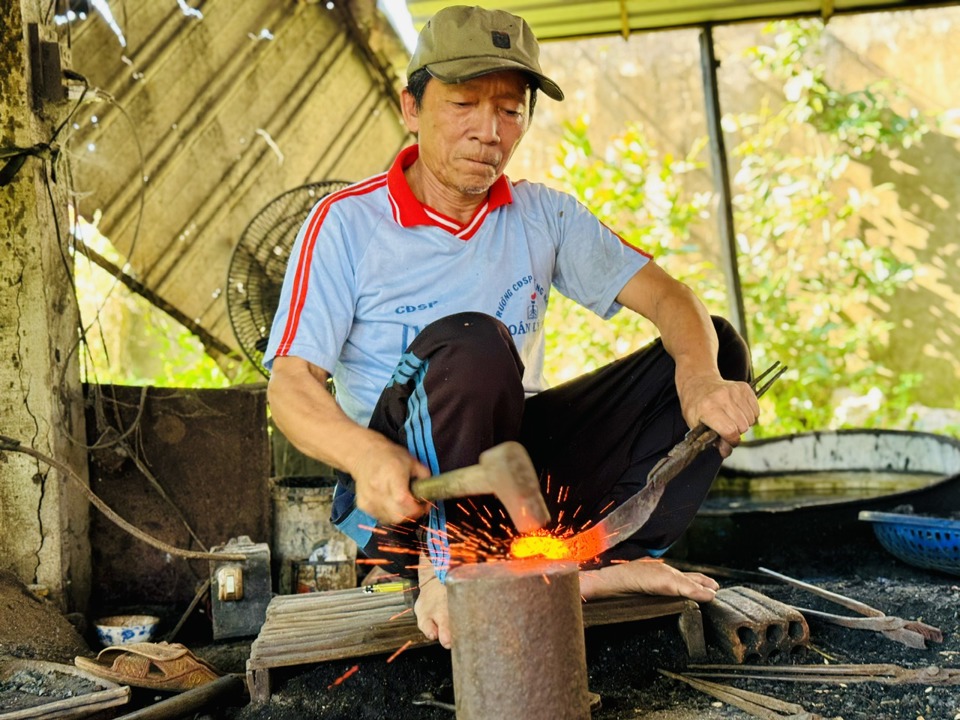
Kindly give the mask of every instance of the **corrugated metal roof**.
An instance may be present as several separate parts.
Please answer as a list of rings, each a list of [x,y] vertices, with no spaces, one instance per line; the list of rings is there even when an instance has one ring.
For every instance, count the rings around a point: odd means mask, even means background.
[[[615,34],[627,35],[632,32],[810,15],[825,16],[842,13],[948,4],[952,3],[906,2],[902,0],[483,0],[480,4],[489,9],[502,9],[526,18],[539,40],[566,39]],[[457,3],[440,0],[408,0],[407,5],[415,26],[418,30],[438,10]]]
[[[174,3],[127,0],[115,31],[95,13],[72,30],[73,67],[87,77],[103,102],[86,104],[79,114],[71,161],[79,211],[88,216],[100,207],[104,213],[99,228],[126,258],[130,274],[158,299],[213,336],[220,347],[238,347],[227,313],[224,288],[232,252],[248,223],[268,203],[283,192],[306,183],[327,180],[355,181],[384,170],[400,148],[411,140],[384,78],[349,28],[346,9],[314,3],[207,0],[189,17]],[[124,34],[127,46],[121,47],[115,32]]]

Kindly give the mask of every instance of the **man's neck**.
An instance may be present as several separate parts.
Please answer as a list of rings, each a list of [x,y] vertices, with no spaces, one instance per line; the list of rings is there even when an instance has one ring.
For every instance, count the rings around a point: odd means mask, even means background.
[[[486,201],[489,191],[481,194],[473,195],[468,195],[455,191],[439,182],[432,174],[427,171],[421,160],[418,159],[403,172],[412,193],[421,203],[438,212],[465,225],[472,219],[478,207]]]

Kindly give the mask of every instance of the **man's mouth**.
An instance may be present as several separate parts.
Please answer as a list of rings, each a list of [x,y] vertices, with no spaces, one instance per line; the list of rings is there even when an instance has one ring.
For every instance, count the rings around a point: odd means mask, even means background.
[[[480,164],[488,166],[494,168],[498,167],[499,163],[499,159],[493,158],[472,158],[468,157],[463,159],[465,159],[472,163]]]

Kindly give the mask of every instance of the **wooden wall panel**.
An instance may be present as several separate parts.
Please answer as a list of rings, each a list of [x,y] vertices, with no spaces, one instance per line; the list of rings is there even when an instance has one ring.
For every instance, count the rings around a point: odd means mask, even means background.
[[[69,147],[80,212],[88,216],[102,209],[101,230],[127,258],[131,272],[150,289],[224,343],[237,349],[226,311],[224,285],[232,250],[250,219],[274,197],[301,184],[328,179],[355,181],[385,169],[399,149],[412,140],[402,125],[393,82],[364,45],[345,10],[320,3],[266,0],[190,2],[204,17],[188,17],[173,3],[127,0],[116,18],[128,43],[124,49],[105,21],[95,14],[71,29],[72,66],[89,79],[100,99],[85,105]]]

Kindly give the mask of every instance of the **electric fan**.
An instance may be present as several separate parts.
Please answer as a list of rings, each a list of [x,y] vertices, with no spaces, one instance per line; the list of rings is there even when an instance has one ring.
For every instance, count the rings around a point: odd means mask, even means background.
[[[226,302],[230,321],[236,337],[244,353],[266,378],[271,374],[263,364],[263,357],[279,299],[283,278],[295,239],[310,210],[322,197],[350,185],[345,181],[324,181],[299,186],[276,197],[258,212],[243,231],[231,257],[228,270]]]

